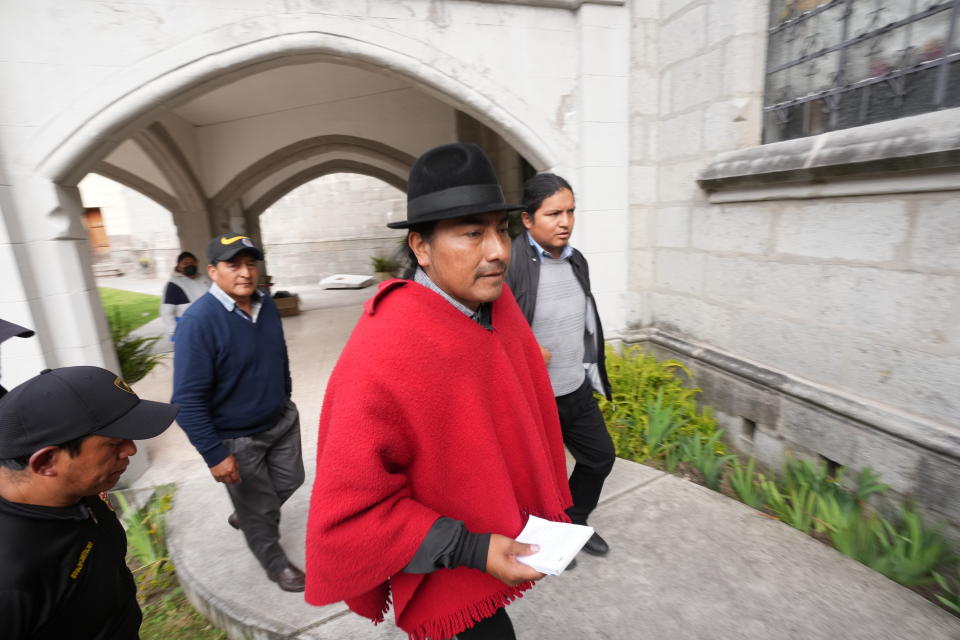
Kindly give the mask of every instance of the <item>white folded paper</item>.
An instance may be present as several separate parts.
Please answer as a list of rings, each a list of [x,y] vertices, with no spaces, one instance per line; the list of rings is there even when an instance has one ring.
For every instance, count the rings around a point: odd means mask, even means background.
[[[588,526],[544,520],[535,516],[530,516],[526,525],[516,540],[523,543],[540,545],[540,552],[526,556],[517,556],[517,560],[547,575],[560,575],[594,533],[594,529]]]

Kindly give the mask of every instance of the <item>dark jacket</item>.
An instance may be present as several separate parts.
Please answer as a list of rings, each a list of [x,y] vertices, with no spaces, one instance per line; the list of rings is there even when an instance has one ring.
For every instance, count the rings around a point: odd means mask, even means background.
[[[528,322],[532,327],[536,306],[541,261],[534,247],[529,244],[527,232],[523,231],[512,242],[512,253],[507,276],[507,282]],[[602,328],[596,304],[591,292],[588,263],[583,255],[578,250],[574,249],[569,259],[574,273],[586,297],[595,322],[596,330],[591,341],[591,334],[585,331],[585,340],[584,363],[597,363],[598,371],[604,394],[608,400],[612,400],[612,392],[605,366],[605,345]]]
[[[70,639],[75,640],[136,640],[141,622],[141,612],[137,603],[135,582],[125,562],[126,540],[124,531],[113,512],[101,498],[92,496],[71,507],[56,508],[15,503],[0,499],[0,638],[12,640]]]

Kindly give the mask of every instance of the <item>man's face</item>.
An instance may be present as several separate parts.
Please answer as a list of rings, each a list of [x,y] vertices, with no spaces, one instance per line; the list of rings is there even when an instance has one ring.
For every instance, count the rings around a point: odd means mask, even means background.
[[[568,189],[563,188],[543,201],[539,209],[534,212],[523,212],[521,218],[523,225],[529,232],[531,236],[542,248],[558,258],[569,241],[574,227],[575,203],[573,193]]]
[[[185,257],[177,263],[176,270],[181,273],[190,277],[195,277],[197,272],[197,260],[192,257]],[[188,269],[188,267],[192,267],[192,269]]]
[[[481,303],[493,301],[500,296],[510,256],[510,243],[507,231],[508,223],[507,214],[503,212],[493,212],[440,221],[436,225],[428,242],[417,232],[411,232],[408,241],[418,260],[419,264],[435,284],[470,309],[476,310]]]
[[[91,435],[82,442],[79,454],[71,457],[67,451],[62,449],[58,450],[57,467],[57,474],[64,492],[77,498],[93,495],[111,489],[116,483],[129,464],[128,458],[134,455],[138,449],[132,440]]]
[[[208,275],[223,291],[236,300],[248,300],[255,291],[258,277],[258,264],[256,258],[248,252],[240,252],[229,261],[220,261],[213,265],[208,265]]]

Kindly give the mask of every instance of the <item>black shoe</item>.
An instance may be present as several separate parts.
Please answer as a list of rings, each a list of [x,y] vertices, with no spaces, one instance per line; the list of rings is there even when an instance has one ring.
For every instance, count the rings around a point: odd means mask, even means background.
[[[577,563],[576,557],[570,561],[570,562],[566,567],[564,571],[568,571],[572,570],[576,567]]]
[[[288,592],[303,592],[305,589],[305,575],[303,571],[288,562],[286,567],[278,573],[274,574],[268,574],[268,578],[272,581],[276,582],[281,589]]]
[[[594,555],[602,556],[607,554],[609,551],[609,546],[605,540],[600,535],[595,532],[590,538],[584,546],[583,550]]]
[[[228,516],[227,521],[229,525],[235,529],[239,530],[240,528],[239,520],[235,511]]]

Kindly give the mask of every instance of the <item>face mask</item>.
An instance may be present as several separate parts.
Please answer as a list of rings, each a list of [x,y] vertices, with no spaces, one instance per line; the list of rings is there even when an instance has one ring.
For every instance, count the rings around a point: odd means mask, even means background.
[[[182,270],[185,276],[191,277],[197,274],[197,265],[186,265]]]

